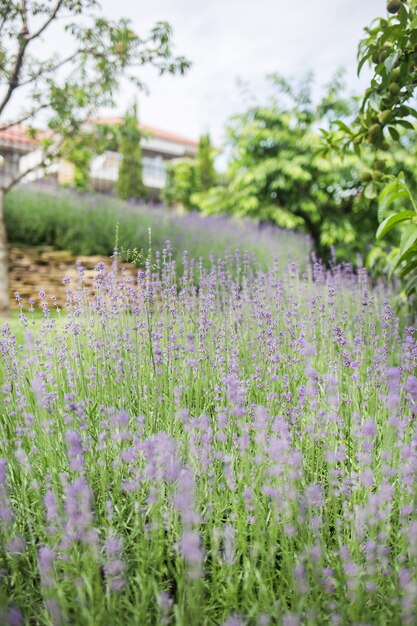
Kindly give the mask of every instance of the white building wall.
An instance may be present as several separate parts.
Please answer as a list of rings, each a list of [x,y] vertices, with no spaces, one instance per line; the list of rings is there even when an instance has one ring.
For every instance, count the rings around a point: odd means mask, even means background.
[[[42,166],[43,157],[43,153],[41,149],[37,149],[30,152],[21,157],[19,161],[19,171],[22,173],[29,169],[31,170],[22,180],[22,182],[32,182],[43,178],[46,176],[57,174],[59,166],[57,161],[55,161],[46,167]]]
[[[118,173],[122,157],[119,153],[108,151],[92,159],[91,167],[91,179],[98,182],[116,184],[118,177]],[[166,167],[165,162],[161,156],[152,157],[142,156],[142,169],[144,186],[155,189],[163,189],[166,181]]]

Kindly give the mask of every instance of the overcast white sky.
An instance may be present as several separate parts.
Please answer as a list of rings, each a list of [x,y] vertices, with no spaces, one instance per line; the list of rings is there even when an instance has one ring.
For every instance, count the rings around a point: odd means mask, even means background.
[[[264,78],[267,73],[276,72],[289,76],[301,76],[308,70],[313,69],[318,85],[327,83],[338,66],[346,67],[349,92],[359,92],[365,83],[356,79],[356,57],[357,45],[365,27],[375,18],[385,14],[386,0],[204,0],[100,0],[106,16],[131,18],[137,31],[143,35],[156,21],[165,20],[170,22],[174,30],[174,42],[177,53],[187,56],[193,63],[193,67],[185,77],[160,77],[146,70],[143,74],[150,89],[150,95],[139,95],[140,115],[142,122],[194,138],[209,130],[215,142],[220,145],[226,120],[231,114],[244,110],[245,106],[236,83],[237,77],[249,83],[260,101],[268,95],[268,85]],[[120,96],[119,112],[123,113],[134,97],[134,91],[129,89]]]

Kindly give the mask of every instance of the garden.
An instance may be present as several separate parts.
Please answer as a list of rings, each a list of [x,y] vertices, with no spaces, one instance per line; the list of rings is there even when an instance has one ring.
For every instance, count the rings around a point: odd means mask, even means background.
[[[31,320],[31,312],[20,312],[25,338],[20,345],[6,324],[1,331],[2,373],[1,473],[0,477],[2,545],[4,623],[139,624],[413,624],[417,589],[415,577],[417,517],[415,503],[417,379],[415,375],[417,348],[415,329],[393,311],[391,290],[382,284],[373,287],[365,269],[356,274],[349,266],[324,267],[317,263],[303,271],[297,263],[278,259],[265,271],[246,254],[237,251],[225,259],[213,260],[209,268],[185,254],[179,276],[170,243],[139,273],[139,286],[119,271],[116,257],[111,268],[97,267],[94,301],[85,299],[82,266],[78,283],[67,285],[66,318],[59,324],[42,299],[43,320]]]
[[[92,114],[114,105],[126,75],[141,87],[136,68],[149,64],[160,74],[186,74],[190,61],[173,53],[170,25],[159,21],[146,38],[137,35],[130,20],[107,18],[94,0],[37,2],[0,2],[0,327],[0,626],[414,626],[417,622],[417,179],[416,168],[417,0],[388,0],[386,15],[367,27],[358,49],[358,71],[369,67],[369,84],[362,97],[347,97],[341,71],[318,97],[311,76],[297,81],[275,74],[268,78],[274,94],[268,101],[252,103],[229,119],[225,133],[228,165],[221,173],[215,167],[216,150],[207,132],[195,144],[195,157],[169,161],[158,205],[150,203],[142,175],[140,126],[135,102],[115,128],[91,124]],[[65,301],[42,289],[28,299],[16,290],[10,314],[8,246],[87,258],[99,254],[92,276],[81,259],[61,278]],[[39,44],[56,17],[75,20],[63,29],[76,46],[71,57],[31,57],[26,50],[33,40]],[[25,140],[36,140],[40,162],[17,174],[3,133],[29,120]],[[89,176],[93,154],[120,150],[119,177],[111,194],[94,191]],[[2,114],[18,88],[28,89],[31,106],[12,122]],[[58,159],[71,165],[75,177],[63,188],[51,174]],[[39,118],[47,127],[36,131]]]

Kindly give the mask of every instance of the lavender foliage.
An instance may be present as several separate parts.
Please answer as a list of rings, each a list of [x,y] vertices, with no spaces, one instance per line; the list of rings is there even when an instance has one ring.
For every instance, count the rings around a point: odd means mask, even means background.
[[[237,253],[205,264],[184,254],[184,270],[179,279],[170,243],[135,278],[122,273],[116,259],[111,266],[98,265],[93,298],[84,288],[82,265],[76,285],[67,280],[67,307],[60,320],[51,314],[46,294],[41,294],[42,322],[32,320],[33,303],[19,314],[26,336],[21,344],[6,324],[1,331],[0,508],[0,614],[5,624],[159,624],[176,625],[417,624],[417,345],[415,327],[395,314],[391,290],[381,285],[372,286],[364,270],[355,275],[349,266],[325,268],[316,263],[304,270],[295,263],[275,263],[265,272],[250,255]]]

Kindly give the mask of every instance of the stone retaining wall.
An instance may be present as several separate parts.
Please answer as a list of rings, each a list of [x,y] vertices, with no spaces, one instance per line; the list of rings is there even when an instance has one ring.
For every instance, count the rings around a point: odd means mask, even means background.
[[[108,257],[96,256],[82,256],[76,257],[64,251],[49,249],[23,248],[9,247],[9,286],[11,307],[16,309],[17,305],[14,294],[18,291],[22,298],[24,307],[28,309],[28,301],[31,296],[39,303],[39,292],[44,291],[49,299],[51,295],[55,296],[60,306],[65,304],[65,290],[69,287],[63,284],[62,279],[65,276],[69,277],[73,286],[77,284],[78,274],[75,261],[79,259],[85,270],[84,280],[87,288],[91,289],[93,279],[96,273],[94,269],[99,262],[104,262],[109,268],[111,261]],[[138,270],[131,264],[122,264],[130,274],[135,274]]]

